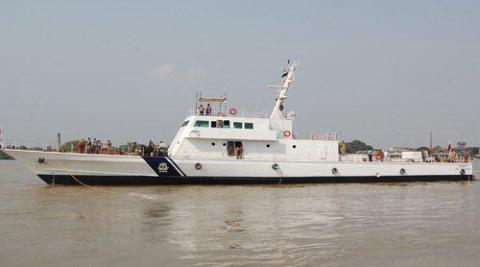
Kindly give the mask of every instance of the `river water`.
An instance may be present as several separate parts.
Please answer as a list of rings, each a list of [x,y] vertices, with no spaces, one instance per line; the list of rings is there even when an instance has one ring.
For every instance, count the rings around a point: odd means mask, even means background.
[[[117,187],[49,186],[13,161],[0,161],[0,266],[313,266],[480,266],[480,182],[449,182],[385,184],[330,184],[243,186],[179,186]],[[474,170],[480,169],[480,162],[474,162]]]

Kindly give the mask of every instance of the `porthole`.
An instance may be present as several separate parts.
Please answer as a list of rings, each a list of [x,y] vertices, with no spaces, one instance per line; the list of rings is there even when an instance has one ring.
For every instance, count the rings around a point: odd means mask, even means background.
[[[268,144],[266,146],[267,148],[271,148],[269,147],[272,145]]]
[[[223,146],[226,146],[226,143],[223,143]]]
[[[215,146],[215,143],[213,142],[210,144],[213,146]]]
[[[295,149],[296,149],[296,145],[293,145],[292,148]]]

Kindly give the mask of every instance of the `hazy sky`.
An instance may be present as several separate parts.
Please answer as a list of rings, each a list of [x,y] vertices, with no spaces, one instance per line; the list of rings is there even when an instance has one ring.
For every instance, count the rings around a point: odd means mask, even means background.
[[[25,140],[54,143],[56,133],[61,132],[65,140],[88,136],[112,139],[115,143],[131,140],[145,141],[149,139],[170,141],[194,103],[195,93],[200,90],[207,94],[218,95],[227,92],[230,106],[259,110],[270,110],[273,106],[274,91],[266,86],[279,83],[281,66],[289,58],[301,61],[295,83],[285,109],[298,112],[294,127],[300,133],[341,131],[344,140],[361,139],[378,146],[386,147],[392,145],[418,146],[428,144],[430,130],[433,130],[435,144],[447,145],[449,139],[480,145],[480,1],[425,1],[419,0],[405,1],[167,1],[16,1],[2,0],[0,4],[0,122],[8,140]]]

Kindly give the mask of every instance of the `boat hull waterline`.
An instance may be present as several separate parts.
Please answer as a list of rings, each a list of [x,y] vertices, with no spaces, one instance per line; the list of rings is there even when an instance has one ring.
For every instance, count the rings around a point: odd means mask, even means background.
[[[71,185],[76,184],[99,185],[149,185],[172,184],[272,184],[295,183],[347,183],[437,181],[464,181],[473,179],[472,163],[436,163],[414,162],[349,162],[343,161],[335,162],[293,161],[222,160],[176,159],[169,157],[152,157],[65,153],[19,150],[5,150],[5,152],[29,167],[39,177],[48,184],[56,184]]]

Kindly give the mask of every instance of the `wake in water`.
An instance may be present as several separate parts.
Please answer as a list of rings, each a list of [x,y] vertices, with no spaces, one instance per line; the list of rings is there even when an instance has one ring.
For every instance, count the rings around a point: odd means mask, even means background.
[[[151,200],[155,200],[159,198],[159,196],[155,194],[144,194],[132,192],[133,193],[129,193],[128,196],[133,197],[146,199]]]

